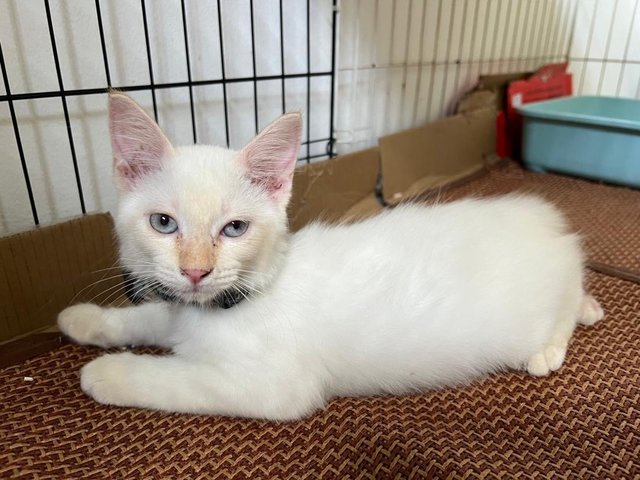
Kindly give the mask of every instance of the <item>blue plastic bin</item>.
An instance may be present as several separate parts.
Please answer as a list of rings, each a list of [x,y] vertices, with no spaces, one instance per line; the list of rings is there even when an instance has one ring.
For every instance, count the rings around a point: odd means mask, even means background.
[[[567,97],[523,105],[517,109],[524,116],[523,139],[523,160],[528,167],[535,171],[556,171],[640,188],[640,100],[591,96],[579,96]]]

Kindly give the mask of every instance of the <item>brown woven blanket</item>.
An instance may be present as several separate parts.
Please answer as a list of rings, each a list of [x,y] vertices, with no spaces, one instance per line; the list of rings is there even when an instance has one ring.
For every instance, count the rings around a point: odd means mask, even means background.
[[[498,374],[470,386],[402,397],[339,399],[307,420],[281,425],[251,420],[179,415],[102,406],[83,395],[79,388],[78,369],[101,352],[95,348],[67,345],[0,371],[0,478],[99,478],[259,479],[264,478],[393,479],[418,478],[549,478],[640,478],[640,284],[591,271],[588,276],[589,288],[607,312],[604,320],[591,328],[578,327],[563,368],[546,378],[533,378],[517,371]],[[574,225],[585,235],[591,259],[632,273],[640,271],[640,243],[639,214],[640,192],[555,176],[526,173],[509,163],[466,185],[442,192],[447,199],[469,194],[486,195],[519,189],[540,192],[566,209]]]

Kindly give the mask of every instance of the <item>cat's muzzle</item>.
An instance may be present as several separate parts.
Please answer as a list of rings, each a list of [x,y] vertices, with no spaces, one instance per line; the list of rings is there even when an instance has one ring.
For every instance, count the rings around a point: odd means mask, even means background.
[[[232,287],[220,293],[213,299],[205,303],[186,301],[166,286],[156,284],[152,282],[146,281],[136,276],[130,270],[123,270],[123,284],[126,295],[133,304],[139,304],[148,301],[159,300],[171,303],[184,304],[193,304],[202,307],[220,308],[227,309],[232,307],[241,302],[246,297],[240,291]]]

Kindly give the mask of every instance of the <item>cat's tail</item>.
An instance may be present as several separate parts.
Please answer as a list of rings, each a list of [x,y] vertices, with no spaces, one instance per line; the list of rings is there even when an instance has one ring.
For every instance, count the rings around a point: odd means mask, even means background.
[[[578,319],[579,324],[590,326],[601,320],[604,316],[604,312],[598,301],[592,296],[585,293],[583,298]]]

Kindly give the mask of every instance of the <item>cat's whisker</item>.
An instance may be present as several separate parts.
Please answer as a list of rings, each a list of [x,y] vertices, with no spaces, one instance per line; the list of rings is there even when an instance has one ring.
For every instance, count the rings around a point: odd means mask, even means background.
[[[233,283],[238,283],[244,285],[245,285],[255,291],[258,291],[259,287],[258,288],[259,282],[256,282],[256,279],[249,276],[241,275],[243,274],[238,274],[237,276],[236,274],[236,279]],[[261,293],[263,292],[258,292]]]
[[[94,296],[92,300],[87,303],[92,303],[94,300],[102,295],[106,295],[108,291],[112,291],[107,296],[100,301],[99,305],[104,305],[109,303],[111,298],[115,295],[126,295],[126,291],[123,284],[119,284],[105,290]]]
[[[119,303],[114,307],[120,308],[127,304],[132,302],[132,300],[126,292],[122,292],[122,293],[110,301],[111,304],[114,304],[119,301]],[[145,294],[152,288],[143,287],[133,296],[134,304],[136,300],[143,299]]]
[[[119,287],[123,289],[124,291],[125,296],[126,294],[126,285],[125,283],[121,283],[119,284],[114,286],[94,296],[94,299],[110,290],[116,289]],[[120,290],[115,290],[117,291],[113,292],[106,298],[100,303],[103,304],[107,303],[114,293],[116,293]],[[146,283],[144,284],[148,283],[148,279],[152,279],[152,277],[145,277],[143,276],[138,278]],[[135,283],[134,281],[134,285],[135,287]]]
[[[151,284],[138,289],[129,299],[129,295],[126,295],[125,301],[128,300],[134,303],[134,304],[140,301],[144,300],[144,299],[149,292],[153,291],[153,290],[156,285]]]
[[[241,286],[235,285],[235,284],[231,286],[232,289],[240,294],[245,299],[250,302],[254,301],[253,300],[253,298],[245,292],[242,290]]]
[[[150,261],[146,261],[139,259],[130,259],[122,258],[121,260],[121,264],[122,268],[128,268],[138,266],[155,266],[158,264],[157,263]]]
[[[138,281],[133,281],[131,286],[133,287],[135,292],[144,289],[147,285],[151,284],[155,287],[157,281],[150,277],[138,277]],[[127,285],[123,282],[97,294],[94,299],[99,296],[104,294],[110,290],[116,289],[115,293],[117,293],[119,287],[123,289],[125,295],[129,295],[127,292]],[[107,302],[113,294],[113,293],[101,302],[103,304]],[[140,287],[138,286],[141,282],[142,284]],[[137,297],[134,293],[134,299]]]
[[[94,270],[90,273],[94,274],[112,270],[120,269],[120,271],[123,267],[120,265],[115,265],[115,264],[112,266],[100,269]]]
[[[240,278],[238,284],[234,285],[235,286],[239,286],[247,290],[247,293],[250,293],[259,295],[263,295],[265,293],[264,292],[257,288],[247,283]]]
[[[91,274],[95,274],[105,272],[109,272],[117,269],[120,272],[112,276],[104,277],[104,276],[100,279],[86,286],[74,295],[74,297],[70,300],[69,305],[70,305],[85,291],[91,288],[100,283],[117,278],[122,276],[122,270],[124,269],[120,266],[114,266],[92,271]]]
[[[161,285],[161,283],[157,281],[144,284],[141,288],[137,289],[130,299],[126,291],[122,293],[113,299],[108,301],[111,303],[115,303],[118,299],[122,297],[119,306],[120,307],[129,301],[135,302],[144,298],[148,292],[152,291],[154,287]],[[106,301],[102,303],[106,303]]]
[[[93,282],[82,289],[70,300],[69,305],[71,305],[81,294],[90,289],[101,283],[119,278],[122,278],[122,274],[118,274],[116,275],[109,276]],[[140,272],[143,274],[149,274],[154,273],[152,270],[147,272]],[[121,282],[119,285],[123,283]]]
[[[145,263],[150,265],[154,263],[152,261],[139,258],[135,258],[124,256],[119,256],[117,260],[113,263],[113,265],[126,266],[122,263],[127,262],[129,262],[137,264]]]
[[[254,276],[263,277],[267,277],[270,275],[266,273],[258,271],[242,269],[235,269],[236,272],[241,273],[248,274]]]
[[[243,288],[247,293],[251,295],[260,296],[264,294],[265,293],[256,288],[250,285],[241,282],[239,286]]]
[[[118,284],[112,286],[108,288],[104,289],[97,293],[89,300],[83,303],[92,303],[99,297],[113,291],[118,292],[120,288],[124,288],[122,283],[118,283]],[[105,302],[103,301],[102,300],[101,304]]]
[[[121,276],[119,275],[115,276],[113,276],[105,278],[102,279],[94,282],[89,285],[86,286],[76,293],[72,299],[68,302],[68,306],[73,304],[76,300],[81,294],[97,285],[106,281],[112,280],[115,278]]]
[[[126,294],[122,293],[122,294],[113,299],[110,303],[110,306],[114,308],[122,308],[127,304],[129,299],[128,298]]]
[[[223,290],[222,292],[222,296],[223,300],[232,300],[232,298],[230,294],[229,294],[227,290]]]

